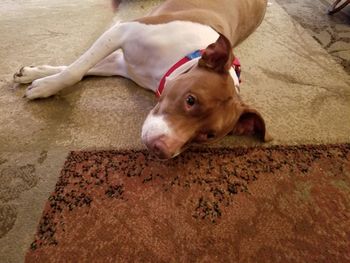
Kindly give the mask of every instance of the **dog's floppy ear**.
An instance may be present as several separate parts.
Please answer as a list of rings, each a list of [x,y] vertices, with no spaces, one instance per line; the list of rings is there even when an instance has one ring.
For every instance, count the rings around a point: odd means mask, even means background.
[[[266,130],[266,127],[264,119],[258,111],[249,107],[245,107],[242,112],[238,120],[233,129],[232,133],[236,135],[253,135],[257,136],[262,140],[265,142],[271,141],[273,138],[270,136]]]
[[[212,44],[211,44],[204,50],[201,58],[199,61],[199,66],[204,67],[206,67],[218,72],[228,72],[232,64],[233,56],[231,44],[229,40],[224,36],[220,34],[220,36],[216,42]]]

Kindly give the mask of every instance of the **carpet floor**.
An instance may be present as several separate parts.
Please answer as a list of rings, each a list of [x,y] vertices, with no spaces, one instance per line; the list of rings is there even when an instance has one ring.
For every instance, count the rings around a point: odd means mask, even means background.
[[[226,149],[194,149],[168,162],[154,160],[146,151],[82,151],[70,152],[58,182],[44,209],[35,238],[26,255],[26,262],[350,262],[350,143],[341,145]]]

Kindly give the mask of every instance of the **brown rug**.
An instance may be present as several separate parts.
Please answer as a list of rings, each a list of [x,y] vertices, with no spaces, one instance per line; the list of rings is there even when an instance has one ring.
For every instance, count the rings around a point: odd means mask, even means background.
[[[56,187],[45,207],[35,238],[26,256],[26,262],[350,262],[350,143],[341,145],[286,147],[242,149],[203,149],[189,151],[171,161],[156,161],[144,151],[110,151],[72,152],[67,159]]]

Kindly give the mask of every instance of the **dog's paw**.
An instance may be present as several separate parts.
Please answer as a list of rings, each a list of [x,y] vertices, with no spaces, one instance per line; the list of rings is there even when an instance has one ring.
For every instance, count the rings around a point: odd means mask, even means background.
[[[15,83],[17,83],[26,84],[31,83],[36,79],[40,78],[40,76],[37,68],[33,66],[25,66],[27,67],[22,67],[19,71],[14,74],[13,79]]]
[[[52,77],[45,77],[47,78],[38,79],[33,81],[32,83],[26,90],[24,97],[30,100],[41,98],[46,98],[51,96],[57,93],[61,88],[62,87],[50,79]]]

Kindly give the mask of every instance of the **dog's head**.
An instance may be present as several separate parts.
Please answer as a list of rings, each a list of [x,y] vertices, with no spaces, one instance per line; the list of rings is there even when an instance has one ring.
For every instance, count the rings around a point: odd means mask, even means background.
[[[176,156],[192,144],[198,144],[215,142],[230,133],[241,135],[256,135],[266,142],[269,138],[266,132],[265,123],[261,115],[254,109],[244,104],[237,93],[233,79],[229,73],[232,63],[233,55],[230,42],[221,34],[217,41],[207,47],[197,65],[184,74],[167,81],[167,85],[155,107],[150,112],[142,128],[142,139],[146,146],[161,159],[169,159]]]

